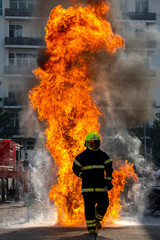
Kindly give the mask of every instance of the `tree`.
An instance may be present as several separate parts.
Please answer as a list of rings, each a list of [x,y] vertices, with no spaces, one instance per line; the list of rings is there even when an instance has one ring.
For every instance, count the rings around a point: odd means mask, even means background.
[[[154,164],[158,167],[160,167],[160,113],[157,113],[156,116],[155,121],[154,119],[153,124],[152,126],[146,125],[145,132],[146,130],[145,135],[147,136],[144,136],[144,126],[138,127],[139,128],[130,129],[129,131],[132,136],[136,136],[137,137],[141,140],[142,144],[141,149],[141,154],[145,156],[144,151],[145,153],[144,145],[145,144],[146,148],[146,160],[150,162],[150,161],[155,163]],[[145,139],[145,143],[144,143],[144,137]]]

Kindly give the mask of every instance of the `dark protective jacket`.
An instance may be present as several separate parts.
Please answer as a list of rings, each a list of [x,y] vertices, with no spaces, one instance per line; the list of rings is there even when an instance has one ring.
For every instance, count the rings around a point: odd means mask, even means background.
[[[76,157],[73,163],[73,171],[77,176],[82,178],[82,193],[89,192],[103,192],[107,191],[104,189],[105,185],[104,170],[106,173],[106,179],[111,181],[112,177],[113,168],[112,167],[112,161],[108,155],[100,149],[96,151],[92,151],[87,148],[86,150],[85,150]]]

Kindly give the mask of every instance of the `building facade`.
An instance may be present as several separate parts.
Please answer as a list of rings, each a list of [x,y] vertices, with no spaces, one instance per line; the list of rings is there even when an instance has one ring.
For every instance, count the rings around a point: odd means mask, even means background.
[[[146,69],[149,69],[149,76],[153,81],[156,80],[157,82],[157,86],[154,99],[155,106],[160,106],[160,100],[159,83],[160,79],[158,79],[160,66],[159,58],[160,56],[160,1],[156,0],[120,0],[120,6],[122,15],[121,16],[121,21],[125,30],[124,36],[125,36],[127,40],[127,44],[130,50],[136,51],[136,50],[140,51],[145,52],[146,57],[144,61],[146,65]]]
[[[7,119],[8,123],[6,128],[2,131],[1,137],[14,139],[17,143],[18,141],[24,149],[32,149],[34,146],[35,138],[32,136],[25,138],[23,131],[20,127],[19,121],[20,113],[28,103],[28,99],[27,94],[29,90],[35,83],[34,73],[33,75],[32,71],[37,67],[36,60],[39,48],[44,45],[44,38],[45,32],[43,22],[45,21],[36,16],[36,7],[37,1],[33,0],[0,0],[0,47],[1,51],[0,58],[0,97],[3,99],[0,103],[3,110],[9,113],[9,119]]]
[[[37,15],[37,8],[38,0],[0,0],[0,47],[1,51],[0,58],[0,96],[3,100],[0,102],[1,106],[5,111],[9,112],[10,116],[4,133],[4,137],[11,138],[20,143],[23,147],[25,149],[33,148],[35,140],[34,135],[27,138],[23,135],[23,129],[20,129],[19,120],[19,115],[20,113],[28,103],[27,93],[35,83],[34,74],[32,73],[33,69],[37,67],[36,60],[39,48],[44,45],[44,37],[45,33],[44,28],[47,19],[41,18]],[[151,79],[157,77],[158,71],[160,64],[159,59],[160,55],[159,42],[160,39],[158,35],[160,31],[160,0],[123,0],[119,1],[115,0],[119,4],[121,11],[121,21],[122,23],[128,38],[127,43],[131,49],[141,48],[142,50],[147,52],[146,67],[150,66],[150,74]],[[157,89],[156,98],[156,105],[160,105],[160,95]],[[154,25],[156,31],[152,31]]]

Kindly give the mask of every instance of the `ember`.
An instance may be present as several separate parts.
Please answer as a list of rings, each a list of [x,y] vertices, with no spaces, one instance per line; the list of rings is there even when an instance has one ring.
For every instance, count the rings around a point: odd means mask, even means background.
[[[109,11],[109,5],[101,1],[99,5],[89,5],[85,7],[70,7],[64,10],[61,5],[57,6],[52,11],[46,27],[46,50],[48,57],[43,65],[43,70],[40,66],[34,72],[39,81],[39,85],[35,87],[30,91],[29,96],[32,107],[38,111],[38,116],[41,121],[46,120],[48,127],[45,132],[47,136],[47,141],[46,146],[51,153],[59,169],[57,176],[57,184],[52,186],[49,194],[49,198],[57,206],[58,218],[59,222],[64,225],[73,225],[81,223],[84,219],[83,206],[83,200],[81,194],[81,180],[76,177],[72,171],[72,164],[75,156],[80,152],[84,150],[84,140],[87,133],[92,131],[99,132],[100,126],[97,117],[101,114],[90,95],[92,88],[89,83],[87,64],[94,52],[98,52],[103,49],[112,54],[119,48],[124,47],[124,42],[121,36],[113,34],[110,23],[106,21],[105,16]],[[118,217],[118,212],[120,208],[120,204],[117,198],[122,190],[125,183],[125,178],[131,170],[126,170],[127,162],[124,167],[120,168],[120,172],[114,171],[114,189],[110,194],[111,202],[107,216]],[[128,168],[133,168],[129,164]]]

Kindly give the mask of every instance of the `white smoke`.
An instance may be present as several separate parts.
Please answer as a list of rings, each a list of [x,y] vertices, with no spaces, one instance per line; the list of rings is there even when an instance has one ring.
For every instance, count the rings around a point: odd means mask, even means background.
[[[110,18],[114,31],[124,37],[125,41],[126,47],[117,52],[114,56],[110,56],[102,52],[100,54],[96,54],[95,59],[90,65],[90,74],[92,79],[93,79],[91,83],[94,89],[93,96],[103,116],[100,116],[102,141],[102,147],[114,160],[114,155],[118,155],[118,159],[127,160],[134,163],[136,172],[141,180],[150,181],[154,178],[154,166],[151,160],[151,157],[148,153],[144,158],[144,148],[140,140],[135,136],[131,135],[129,129],[143,126],[150,123],[155,118],[155,110],[153,106],[153,102],[156,98],[155,93],[155,89],[159,89],[159,82],[158,73],[156,78],[151,78],[150,74],[150,70],[155,68],[151,58],[154,51],[148,52],[144,44],[153,44],[158,47],[160,40],[160,33],[156,26],[151,26],[141,23],[136,23],[127,19],[127,21],[122,21],[122,15],[120,7],[116,0],[111,3],[111,14]],[[145,207],[144,197],[146,192],[142,183],[138,202],[134,202],[134,207],[136,203],[138,210],[143,214]],[[119,21],[115,20],[119,18]]]
[[[44,134],[43,124],[39,122],[37,117],[34,111],[28,106],[21,112],[20,119],[20,125],[23,130],[26,138],[30,137],[34,137],[36,141],[35,146],[33,150],[27,150],[28,155],[27,159],[29,162],[29,192],[25,200],[26,207],[28,208],[28,222],[43,223],[51,221],[51,223],[55,222],[55,209],[53,203],[51,207],[49,200],[49,193],[52,184],[54,184],[56,180],[55,176],[56,174],[56,170],[54,165],[54,161],[50,154],[47,150],[45,144],[46,146],[46,138]],[[54,219],[54,221],[51,220]]]
[[[135,49],[130,47],[130,42],[132,39],[136,40],[135,29],[141,34],[149,40],[154,40],[159,43],[160,38],[160,34],[155,26],[149,28],[144,24],[134,24],[128,21],[128,25],[123,27],[121,21],[116,21],[116,16],[122,15],[118,4],[116,5],[110,16],[115,32],[122,34],[128,47],[119,51],[113,57],[103,52],[95,56],[95,61],[90,62],[90,74],[92,81],[91,83],[94,89],[93,96],[99,108],[104,114],[100,119],[101,125],[101,131],[103,142],[102,147],[112,155],[115,153],[122,158],[134,162],[136,169],[140,175],[144,170],[148,171],[148,166],[146,166],[146,161],[143,156],[143,152],[141,149],[141,143],[139,139],[130,135],[128,131],[128,128],[140,126],[144,124],[149,123],[154,116],[154,110],[152,106],[152,102],[154,99],[153,93],[157,82],[150,80],[148,67],[153,65],[148,60],[147,52],[139,48]],[[30,108],[21,113],[21,126],[25,131],[26,138],[27,137],[33,134],[35,136],[37,143],[35,150],[29,153],[31,174],[30,175],[30,179],[34,194],[33,199],[43,205],[48,204],[48,193],[50,189],[49,184],[46,184],[46,179],[54,176],[54,172],[50,171],[54,167],[52,166],[53,160],[49,154],[45,149],[45,137],[35,114]],[[43,7],[37,11],[41,12],[42,9],[49,17],[49,11],[52,7],[52,1],[42,1],[40,6],[48,6],[44,11]],[[55,179],[52,179],[52,184],[54,184]],[[147,59],[148,65],[144,64]],[[143,43],[143,39],[139,39]],[[118,1],[112,1],[113,3]]]
[[[160,34],[157,28],[140,23],[136,23],[128,19],[127,22],[122,20],[122,15],[119,3],[116,0],[111,2],[111,15],[110,17],[113,28],[115,32],[121,34],[124,38],[126,47],[120,50],[115,54],[111,56],[102,51],[103,52],[95,54],[95,61],[90,62],[90,75],[91,83],[94,89],[93,96],[100,110],[104,115],[100,117],[102,138],[105,139],[103,146],[111,152],[111,148],[114,154],[114,142],[120,142],[118,143],[124,147],[119,148],[119,155],[124,157],[126,159],[132,160],[138,167],[139,163],[144,170],[146,167],[145,161],[143,155],[143,150],[141,146],[141,142],[135,136],[133,137],[129,134],[128,129],[143,126],[144,124],[148,124],[155,118],[155,110],[153,106],[153,102],[156,97],[155,94],[155,90],[158,86],[159,78],[150,78],[151,71],[153,67],[152,59],[144,45],[144,39],[159,44]],[[138,38],[136,33],[141,35]],[[118,22],[117,20],[119,16],[120,20]]]

